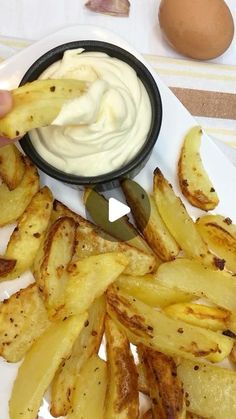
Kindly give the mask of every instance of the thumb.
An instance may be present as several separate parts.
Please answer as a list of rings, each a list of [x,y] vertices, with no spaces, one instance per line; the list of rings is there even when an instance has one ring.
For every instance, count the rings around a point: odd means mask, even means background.
[[[13,101],[12,96],[10,92],[6,90],[0,90],[0,118],[5,116],[11,109],[13,105]]]

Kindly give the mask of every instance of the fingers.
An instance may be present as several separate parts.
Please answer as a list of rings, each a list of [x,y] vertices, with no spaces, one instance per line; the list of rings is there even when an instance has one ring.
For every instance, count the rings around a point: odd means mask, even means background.
[[[12,96],[10,92],[5,90],[0,90],[0,118],[6,115],[11,109],[13,105],[13,101]],[[1,143],[1,138],[0,141]]]

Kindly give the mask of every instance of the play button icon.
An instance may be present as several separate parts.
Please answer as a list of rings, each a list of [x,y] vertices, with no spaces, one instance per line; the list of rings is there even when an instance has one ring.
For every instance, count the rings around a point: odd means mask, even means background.
[[[109,222],[114,222],[126,215],[130,213],[130,209],[129,207],[118,200],[114,198],[109,198],[108,216]]]
[[[113,241],[129,241],[136,237],[139,233],[133,222],[131,206],[121,183],[121,187],[109,190],[102,193],[95,188],[97,187],[91,187],[86,189],[84,195],[84,199],[86,214],[86,218],[101,228],[95,231],[107,240]],[[129,186],[137,198],[139,203],[141,198],[143,211],[142,223],[145,229],[145,224],[148,223],[150,215],[150,203],[148,195],[142,187],[133,180],[129,180]]]

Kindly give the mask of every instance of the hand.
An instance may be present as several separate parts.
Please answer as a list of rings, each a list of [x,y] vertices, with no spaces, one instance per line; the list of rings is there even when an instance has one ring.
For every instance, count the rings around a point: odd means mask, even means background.
[[[4,117],[12,108],[13,104],[13,101],[12,96],[10,92],[6,90],[0,90],[0,118]],[[14,140],[10,140],[4,137],[0,137],[0,147],[12,142]]]

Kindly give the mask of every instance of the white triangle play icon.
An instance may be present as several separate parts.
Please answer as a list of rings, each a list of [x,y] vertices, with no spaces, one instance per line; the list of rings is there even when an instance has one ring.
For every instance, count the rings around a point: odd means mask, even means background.
[[[109,207],[108,214],[109,222],[113,222],[117,220],[127,214],[130,213],[130,208],[126,205],[114,198],[109,198]]]

